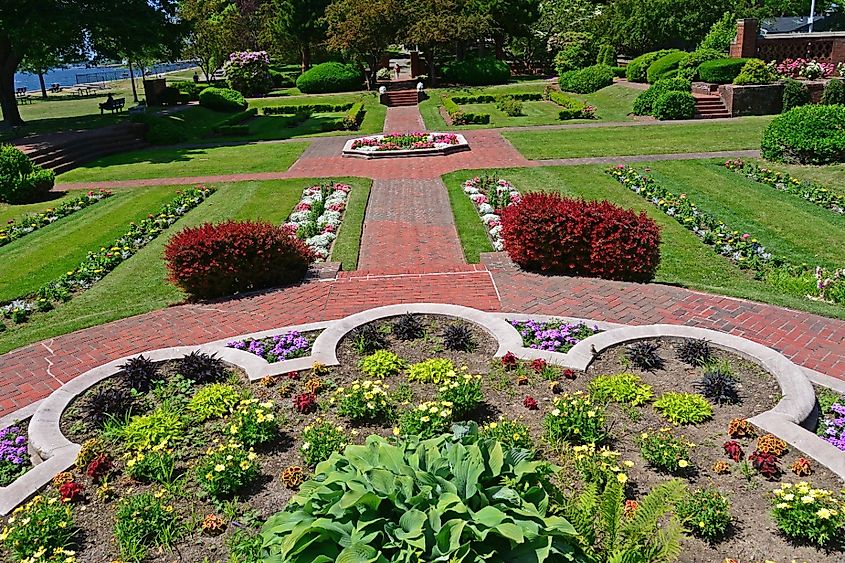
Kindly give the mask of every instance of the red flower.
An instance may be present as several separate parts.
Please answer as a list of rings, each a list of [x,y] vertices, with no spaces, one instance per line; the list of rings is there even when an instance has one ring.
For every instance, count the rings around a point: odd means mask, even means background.
[[[294,380],[299,380],[300,378],[300,373],[297,371],[293,371],[287,374],[287,375],[289,379]]]
[[[518,362],[517,358],[513,353],[509,351],[504,355],[501,359],[502,366],[509,370],[513,369],[517,367],[517,362]]]
[[[64,502],[73,502],[79,499],[83,491],[83,487],[76,482],[70,481],[60,486],[59,491],[61,498]]]
[[[563,376],[567,379],[574,380],[576,379],[576,375],[574,371],[574,370],[568,368],[563,371]]]
[[[537,373],[541,373],[547,366],[546,360],[538,358],[532,361],[531,366],[533,370]]]
[[[527,409],[532,410],[538,410],[539,406],[535,398],[527,395],[523,401],[523,404]]]

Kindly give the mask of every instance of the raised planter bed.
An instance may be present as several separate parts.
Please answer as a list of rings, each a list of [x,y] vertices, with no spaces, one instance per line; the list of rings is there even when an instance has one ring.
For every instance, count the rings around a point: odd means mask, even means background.
[[[345,143],[342,153],[344,157],[354,157],[370,159],[427,156],[440,156],[470,149],[469,145],[465,137],[459,134],[435,132],[431,133],[392,133],[351,139]]]

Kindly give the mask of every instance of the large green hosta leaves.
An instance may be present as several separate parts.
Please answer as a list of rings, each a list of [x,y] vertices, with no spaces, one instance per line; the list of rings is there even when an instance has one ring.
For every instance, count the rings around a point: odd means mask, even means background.
[[[531,460],[523,450],[505,450],[500,443],[479,438],[472,430],[457,437],[448,436],[422,441],[393,444],[377,436],[370,436],[363,446],[350,446],[319,465],[312,480],[306,482],[285,510],[274,515],[264,524],[263,535],[268,562],[315,563],[334,561],[340,563],[501,562],[526,563],[583,561],[575,528],[564,518],[548,514],[551,466]]]

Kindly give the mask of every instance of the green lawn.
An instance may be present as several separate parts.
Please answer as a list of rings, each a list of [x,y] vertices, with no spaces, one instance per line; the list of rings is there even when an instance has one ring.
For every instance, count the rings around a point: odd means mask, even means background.
[[[694,124],[670,124],[531,131],[507,131],[502,134],[528,159],[545,159],[612,156],[647,154],[665,154],[758,149],[763,130],[772,118],[768,116],[738,118],[730,122],[713,123],[705,121]]]
[[[792,165],[775,162],[770,162],[757,159],[756,162],[761,165],[779,171],[787,172],[797,178],[804,180],[812,180],[822,184],[829,189],[845,195],[845,164],[835,164],[822,166],[804,165]]]
[[[66,192],[50,192],[51,198],[46,200],[28,204],[13,205],[5,203],[0,203],[0,223],[5,223],[11,220],[17,220],[28,214],[35,214],[57,206],[64,202],[82,194],[84,190],[75,190]]]
[[[12,326],[5,332],[0,332],[0,354],[36,341],[88,327],[166,307],[183,301],[186,295],[166,281],[166,271],[162,257],[163,248],[170,236],[182,228],[200,224],[207,221],[216,222],[228,219],[259,219],[277,223],[284,222],[299,199],[303,188],[319,180],[297,179],[289,180],[216,184],[217,192],[130,259],[126,261],[90,289],[48,313],[34,315],[28,323]],[[367,192],[371,181],[355,178],[339,178],[335,180],[353,185],[352,194]],[[132,191],[173,192],[179,187],[161,187]],[[348,234],[341,234],[349,246],[357,226],[353,225]],[[350,211],[354,211],[357,205],[351,197]],[[341,232],[347,230],[345,222]]]
[[[360,179],[354,184],[354,188],[350,193],[343,221],[332,249],[331,261],[340,262],[344,271],[351,271],[357,269],[361,240],[366,209],[370,193],[371,181]]]
[[[307,147],[307,143],[264,143],[200,148],[155,148],[113,155],[99,159],[57,177],[57,183],[161,178],[218,175],[257,172],[286,171]]]
[[[845,308],[811,301],[781,293],[736,267],[704,244],[692,233],[639,196],[623,187],[605,173],[606,167],[601,165],[577,166],[510,169],[499,171],[500,176],[509,180],[522,192],[545,190],[555,190],[569,196],[611,201],[626,208],[644,211],[660,225],[662,234],[661,264],[655,281],[725,295],[750,299],[845,319]],[[478,253],[490,251],[491,247],[479,218],[467,198],[460,193],[460,183],[481,172],[477,171],[459,171],[444,177],[454,203],[453,211],[465,254],[470,262],[477,261]],[[772,207],[779,205],[781,199],[775,194],[758,193],[752,186],[745,185],[734,189],[745,189],[749,198],[754,197]],[[716,166],[706,162],[680,161],[670,163],[691,174],[702,173],[701,167]],[[649,163],[653,170],[667,163]],[[816,234],[820,237],[826,236],[820,226]],[[688,185],[686,193],[692,194],[692,188]]]

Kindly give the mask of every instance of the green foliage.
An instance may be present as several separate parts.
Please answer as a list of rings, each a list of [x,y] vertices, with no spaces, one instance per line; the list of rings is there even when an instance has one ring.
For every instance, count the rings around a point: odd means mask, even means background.
[[[29,157],[17,148],[11,145],[1,144],[0,149],[0,203],[20,204],[36,200],[45,196],[53,188],[55,175],[52,171],[43,169],[39,166],[33,164]]]
[[[251,449],[247,450],[243,445],[235,442],[230,442],[208,450],[204,456],[199,459],[195,469],[195,478],[201,489],[212,498],[218,500],[231,496],[256,480],[260,470],[257,460],[257,456]]]
[[[299,76],[296,81],[297,88],[304,93],[308,94],[341,92],[361,90],[364,83],[364,78],[360,69],[354,65],[335,62],[327,62],[314,66]]]
[[[707,49],[716,51],[722,53],[728,53],[731,44],[736,36],[736,18],[731,12],[725,12],[719,21],[714,23],[698,47],[699,50]]]
[[[602,44],[599,48],[597,57],[596,58],[596,63],[605,65],[615,67],[617,62],[616,51],[613,45],[607,44]]]
[[[709,540],[717,540],[723,538],[732,519],[730,511],[731,505],[730,499],[726,495],[722,495],[716,488],[707,488],[694,491],[677,502],[677,513],[685,527],[694,535]]]
[[[475,57],[452,63],[443,69],[444,76],[451,83],[479,86],[508,83],[510,76],[510,69],[506,63],[493,57]]]
[[[705,62],[725,58],[721,52],[711,49],[704,49],[700,48],[688,54],[679,62],[678,73],[678,77],[690,80],[694,80],[698,78],[698,67]]]
[[[107,422],[104,431],[104,436],[120,447],[129,451],[134,450],[138,451],[146,450],[163,443],[172,443],[182,437],[186,426],[184,421],[176,410],[170,404],[166,403],[146,415],[133,416],[124,424],[116,422]]]
[[[456,376],[455,367],[451,360],[442,358],[433,358],[411,365],[408,369],[408,377],[409,381],[418,381],[424,383],[442,384]]]
[[[607,86],[612,85],[614,76],[612,69],[606,65],[595,65],[578,70],[570,71],[562,74],[559,79],[559,83],[562,90],[576,93],[587,94],[595,92]]]
[[[655,409],[659,412],[670,422],[674,424],[698,424],[710,418],[713,413],[712,405],[701,395],[690,393],[667,392],[659,397],[654,403]]]
[[[310,425],[306,426],[303,430],[300,452],[307,465],[312,467],[323,461],[327,460],[333,453],[341,451],[349,442],[348,438],[342,427],[318,418]]]
[[[200,105],[207,108],[215,111],[228,112],[236,112],[245,110],[248,104],[242,94],[235,90],[224,88],[208,87],[199,93],[199,99]]]
[[[676,437],[667,429],[662,429],[658,431],[640,433],[636,440],[642,456],[648,463],[659,470],[670,472],[681,472],[692,467],[690,456],[692,445],[682,437]]]
[[[528,426],[523,423],[513,419],[501,417],[497,421],[491,422],[480,428],[480,432],[482,436],[501,442],[504,448],[515,448],[529,450],[534,450],[535,446],[530,433]]]
[[[659,95],[654,102],[653,110],[653,114],[657,119],[662,120],[692,119],[695,114],[695,97],[689,92],[671,91]]]
[[[383,379],[397,374],[406,367],[406,362],[394,353],[387,350],[377,350],[377,351],[365,357],[360,360],[358,366],[361,371],[368,376]]]
[[[778,79],[778,73],[762,60],[753,58],[748,60],[742,69],[739,75],[734,79],[733,84],[740,85],[759,85],[770,84],[774,82]]]
[[[71,507],[54,496],[37,495],[31,500],[13,511],[14,521],[7,522],[0,535],[3,545],[16,561],[47,561],[56,562],[65,560],[61,555],[72,555],[68,550],[72,543],[76,532]],[[34,558],[35,554],[43,551],[46,553],[48,558]]]
[[[614,375],[599,375],[592,380],[589,385],[589,391],[592,398],[597,401],[605,403],[611,402],[623,403],[637,406],[647,403],[653,396],[651,385],[643,384],[640,377],[632,373],[622,373]]]
[[[691,92],[691,81],[677,77],[659,80],[653,84],[645,91],[639,94],[634,102],[633,111],[636,115],[652,115],[654,103],[658,97],[667,92],[674,91],[687,92]]]
[[[556,70],[559,75],[573,70],[577,70],[598,63],[601,65],[602,61],[597,61],[597,56],[595,46],[595,38],[591,33],[570,31],[562,34],[557,40],[560,48],[554,59],[554,65]]]
[[[229,552],[228,563],[262,563],[263,559],[261,553],[263,540],[261,535],[249,530],[243,528],[239,528],[227,539],[227,545]]]
[[[523,106],[522,102],[512,97],[506,96],[499,99],[496,104],[497,109],[503,112],[510,117],[515,117],[523,115]]]
[[[698,72],[699,78],[704,82],[719,84],[728,84],[733,82],[741,72],[745,64],[751,59],[743,58],[724,58],[704,62],[699,65]]]
[[[626,79],[632,82],[646,82],[648,69],[653,62],[662,57],[673,52],[675,50],[661,50],[645,53],[631,60],[626,68]]]
[[[165,145],[183,142],[188,139],[188,134],[178,123],[171,119],[153,114],[139,114],[131,116],[133,121],[144,125],[144,139],[149,143],[155,145]]]
[[[404,437],[414,437],[425,439],[436,437],[448,431],[453,418],[452,404],[444,401],[430,401],[418,405],[414,408],[404,411],[399,419],[398,434]]]
[[[793,541],[808,542],[816,546],[824,547],[841,539],[841,531],[845,523],[845,503],[831,491],[813,488],[805,481],[794,485],[786,483],[774,491],[771,500],[773,506],[772,515],[780,532]]]
[[[676,515],[672,514],[672,508],[683,496],[686,489],[682,482],[675,480],[664,482],[652,488],[648,495],[639,501],[636,510],[630,515],[626,515],[624,509],[625,494],[624,485],[617,480],[609,480],[604,488],[592,482],[576,497],[567,500],[563,507],[563,514],[572,524],[578,532],[589,561],[655,563],[667,563],[676,560],[681,552],[682,526]]]
[[[243,397],[241,392],[232,385],[216,383],[209,385],[198,390],[191,399],[187,406],[188,410],[192,412],[197,419],[202,422],[211,418],[219,418],[230,412],[234,406],[238,404]]]
[[[565,518],[550,515],[553,486],[550,480],[552,469],[547,463],[529,461],[521,450],[505,450],[499,442],[479,438],[472,430],[459,439],[444,436],[420,442],[411,440],[394,445],[379,436],[370,436],[363,446],[348,446],[345,451],[320,465],[313,479],[303,484],[286,509],[271,517],[263,527],[264,544],[270,559],[298,563],[319,563],[351,561],[474,561],[486,559],[493,553],[502,560],[565,561],[576,555],[577,533]]]
[[[623,467],[631,467],[634,463],[627,461],[620,464],[621,454],[606,447],[597,448],[595,444],[586,444],[573,447],[567,451],[567,459],[578,472],[587,484],[595,484],[602,488],[611,480],[615,480],[622,484],[627,483],[628,477]]]
[[[580,444],[601,443],[607,439],[608,433],[605,423],[605,413],[602,405],[593,403],[590,397],[579,391],[574,393],[565,393],[555,400],[554,409],[544,417],[543,423],[547,440],[551,443],[557,445],[567,442],[574,444]]]
[[[207,85],[190,81],[178,81],[176,82],[170,83],[170,86],[176,88],[180,93],[184,93],[188,95],[191,101],[198,101],[200,92],[205,89]]]
[[[792,109],[809,104],[810,102],[810,94],[806,84],[792,78],[787,78],[784,83],[783,102],[783,114]]]
[[[663,56],[657,59],[650,64],[647,70],[647,82],[653,83],[661,79],[670,78],[674,77],[677,73],[681,61],[687,58],[689,54],[683,51],[674,51]]]
[[[451,120],[453,125],[480,124],[488,124],[490,121],[490,114],[477,114],[470,112],[464,112],[450,97],[444,96],[442,100],[443,107],[447,112]]]
[[[330,400],[332,405],[336,405],[339,414],[353,421],[372,421],[388,419],[392,416],[394,406],[387,392],[387,387],[383,382],[370,380],[355,380],[347,386],[337,388]]]
[[[626,67],[616,66],[612,66],[612,71],[615,77],[620,78],[626,78]]]
[[[845,86],[840,78],[831,78],[825,86],[821,100],[821,104],[826,105],[845,104]]]
[[[138,563],[145,559],[149,547],[169,548],[185,530],[180,518],[174,513],[173,506],[158,498],[152,493],[147,492],[126,497],[119,502],[115,515],[114,535],[120,549],[121,559]]]
[[[345,114],[341,123],[342,128],[345,130],[357,130],[360,126],[365,116],[366,112],[364,106],[364,102],[356,102]]]
[[[171,482],[174,476],[175,464],[175,459],[172,451],[156,445],[151,451],[145,452],[138,452],[126,461],[126,474],[133,479],[143,482],[150,482],[167,483]]]
[[[259,403],[258,399],[251,398],[242,400],[235,410],[227,426],[228,435],[246,446],[251,447],[266,443],[276,437],[278,433],[278,422],[274,413],[275,408],[272,401],[268,401]]]
[[[482,404],[484,399],[481,387],[481,376],[464,373],[451,381],[445,382],[439,389],[438,400],[452,404],[452,409],[456,417],[462,417],[474,411]]]
[[[769,124],[764,132],[761,147],[762,156],[769,160],[803,164],[827,164],[845,161],[845,106],[807,105],[795,108],[777,117]]]

